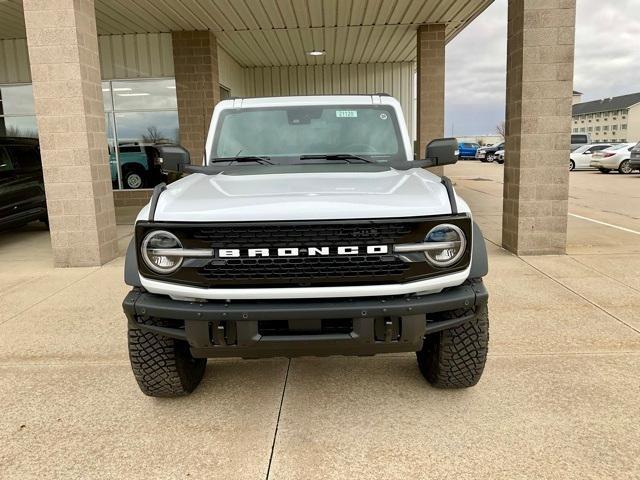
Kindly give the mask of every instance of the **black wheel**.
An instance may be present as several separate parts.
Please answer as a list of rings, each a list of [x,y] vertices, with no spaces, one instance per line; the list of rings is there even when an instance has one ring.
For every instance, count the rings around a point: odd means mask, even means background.
[[[123,183],[125,188],[130,189],[138,189],[143,188],[145,183],[144,180],[144,175],[140,172],[136,170],[129,170],[124,173]]]
[[[139,386],[144,394],[155,397],[175,397],[189,394],[198,386],[204,374],[207,360],[193,357],[186,342],[161,336],[135,328],[129,328],[128,335],[129,357],[134,375]],[[167,327],[172,322],[165,320],[151,319],[144,323]]]
[[[610,169],[603,168],[599,168],[599,170],[601,173],[606,174],[610,173]]]
[[[632,173],[633,169],[631,165],[630,164],[629,160],[624,160],[620,165],[617,171],[621,174],[628,174]]]
[[[569,165],[569,170],[571,171],[575,170],[575,162],[572,160],[570,160]]]
[[[491,153],[490,153],[486,155],[486,161],[490,163],[493,163],[495,159],[495,155]]]
[[[476,309],[474,319],[459,326],[426,336],[424,342],[422,350],[416,353],[418,364],[421,372],[428,382],[439,388],[466,388],[476,385],[483,373],[487,355],[489,335],[488,311],[486,305]],[[446,318],[453,318],[468,314],[469,310],[460,310],[453,312],[447,312]]]

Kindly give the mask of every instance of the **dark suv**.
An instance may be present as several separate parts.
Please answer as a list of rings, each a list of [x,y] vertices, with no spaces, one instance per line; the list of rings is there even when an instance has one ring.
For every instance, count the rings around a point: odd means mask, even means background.
[[[482,162],[494,162],[497,158],[496,153],[501,150],[505,149],[505,141],[497,144],[485,147],[478,148],[476,152],[475,158],[480,160]]]
[[[640,171],[640,142],[639,142],[632,148],[630,156],[629,165],[632,169],[639,169]]]
[[[48,220],[42,169],[38,139],[10,137],[0,137],[0,229],[10,228],[23,225],[38,219],[48,225]]]

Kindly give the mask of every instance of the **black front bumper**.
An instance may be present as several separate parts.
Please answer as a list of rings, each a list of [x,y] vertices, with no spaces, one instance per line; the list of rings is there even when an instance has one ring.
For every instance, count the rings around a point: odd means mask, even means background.
[[[129,326],[188,342],[195,357],[254,357],[320,355],[371,355],[376,353],[418,351],[425,335],[459,325],[474,318],[476,308],[487,303],[488,293],[482,282],[470,282],[435,294],[420,296],[414,295],[401,297],[341,299],[287,300],[226,302],[222,301],[194,302],[177,301],[165,296],[147,293],[135,287],[124,299],[123,308],[128,318]],[[264,328],[275,323],[289,325],[285,332]],[[325,322],[329,325],[341,325],[339,330],[325,329]],[[455,316],[441,313],[459,310]]]

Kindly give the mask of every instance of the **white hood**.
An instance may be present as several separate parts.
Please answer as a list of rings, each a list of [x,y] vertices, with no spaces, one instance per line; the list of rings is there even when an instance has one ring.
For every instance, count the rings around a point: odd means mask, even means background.
[[[193,174],[170,185],[160,197],[155,214],[155,221],[178,221],[183,222],[319,220],[362,218],[383,218],[425,216],[451,213],[448,195],[439,177],[420,169],[401,171],[391,169],[384,171],[369,171],[306,173],[281,173],[250,175],[219,174],[215,175]],[[140,212],[139,219],[148,219],[148,205]],[[467,205],[458,198],[459,211],[468,211]]]

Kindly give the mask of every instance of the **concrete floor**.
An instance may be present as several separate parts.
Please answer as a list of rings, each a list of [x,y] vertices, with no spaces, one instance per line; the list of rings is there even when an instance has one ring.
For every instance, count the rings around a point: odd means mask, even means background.
[[[631,230],[627,231],[571,216],[569,222],[569,256],[516,258],[500,248],[501,166],[467,161],[447,170],[471,205],[489,241],[490,273],[486,280],[490,292],[491,336],[490,355],[484,377],[475,388],[463,391],[440,391],[429,387],[419,374],[413,355],[392,355],[367,358],[319,358],[210,361],[202,386],[190,397],[174,400],[152,399],[141,395],[130,371],[126,354],[125,321],[119,305],[127,289],[122,281],[122,257],[101,268],[52,269],[47,232],[36,225],[0,236],[0,286],[2,293],[0,325],[0,478],[77,478],[362,479],[451,478],[462,479],[587,478],[636,479],[640,477],[640,259],[640,176],[603,175],[590,172],[571,173],[571,213]],[[131,226],[119,226],[123,252]]]

